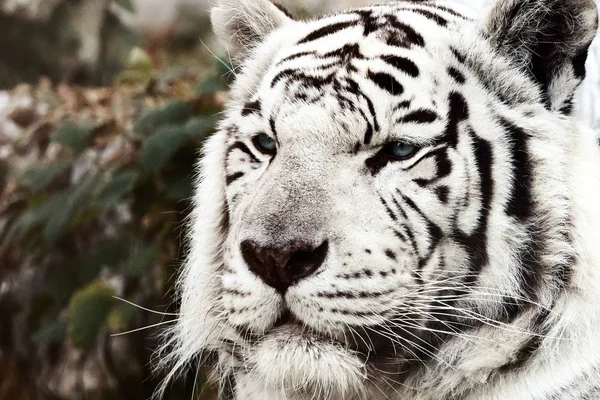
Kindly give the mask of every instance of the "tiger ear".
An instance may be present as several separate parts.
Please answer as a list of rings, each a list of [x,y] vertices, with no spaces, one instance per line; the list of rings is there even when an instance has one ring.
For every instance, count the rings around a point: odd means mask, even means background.
[[[219,0],[217,6],[212,9],[211,18],[214,32],[220,41],[228,51],[234,62],[240,62],[247,58],[251,51],[276,29],[292,21],[285,11],[268,0]]]
[[[498,51],[509,58],[538,84],[542,92],[547,108],[570,115],[575,91],[585,77],[585,65],[590,45],[595,36],[598,26],[597,8],[594,0],[497,0],[497,3],[488,16],[484,27],[489,39]]]

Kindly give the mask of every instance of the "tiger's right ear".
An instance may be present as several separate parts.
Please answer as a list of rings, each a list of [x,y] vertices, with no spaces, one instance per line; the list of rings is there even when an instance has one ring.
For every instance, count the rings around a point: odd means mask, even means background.
[[[283,25],[292,21],[286,12],[279,8],[268,0],[219,0],[218,5],[212,9],[211,18],[214,31],[219,40],[226,48],[234,62],[241,62],[248,57],[251,51],[265,39],[272,32]]]

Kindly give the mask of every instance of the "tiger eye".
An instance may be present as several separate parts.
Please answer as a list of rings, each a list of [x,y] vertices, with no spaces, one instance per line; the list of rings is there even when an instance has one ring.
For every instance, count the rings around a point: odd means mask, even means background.
[[[402,142],[394,142],[389,144],[387,149],[389,153],[400,160],[405,160],[411,157],[416,154],[419,149],[416,145],[408,143]]]
[[[277,147],[275,139],[274,139],[265,133],[260,133],[253,138],[253,143],[257,149],[263,153],[268,154],[272,154],[276,153]]]

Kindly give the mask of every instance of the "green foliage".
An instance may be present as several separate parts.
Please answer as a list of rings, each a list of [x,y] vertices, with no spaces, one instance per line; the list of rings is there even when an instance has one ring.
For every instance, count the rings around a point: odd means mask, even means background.
[[[114,291],[109,287],[99,282],[95,282],[76,292],[72,298],[69,307],[69,334],[74,343],[79,347],[85,349],[93,345],[100,330],[104,324],[115,303],[114,297]]]
[[[72,148],[77,153],[82,152],[90,143],[92,135],[94,131],[94,125],[89,122],[84,122],[76,123],[67,120],[62,124],[52,136],[52,141],[58,143],[66,145]]]
[[[194,115],[194,109],[193,105],[187,102],[173,102],[161,109],[150,112],[137,121],[134,127],[134,131],[140,133],[148,134],[165,125],[176,125],[185,123]]]
[[[184,128],[177,126],[167,126],[162,128],[156,133],[148,138],[144,143],[141,153],[141,158],[143,166],[148,170],[153,172],[161,169],[177,152],[183,143],[185,132]]]
[[[34,167],[25,172],[25,180],[32,192],[36,193],[45,189],[66,171],[70,167],[71,163],[67,160],[58,160],[46,166]]]
[[[112,175],[111,175],[100,192],[96,200],[97,205],[104,207],[108,207],[116,204],[124,198],[129,193],[133,190],[140,175],[138,171],[132,170],[128,170]]]
[[[187,97],[175,101],[142,91],[125,91],[101,101],[117,101],[100,112],[84,112],[81,116],[60,114],[59,123],[52,132],[31,136],[39,142],[29,143],[28,148],[42,149],[28,155],[25,167],[17,173],[9,162],[0,169],[0,200],[15,201],[0,212],[0,260],[0,275],[4,266],[18,269],[28,266],[39,275],[32,296],[34,306],[28,312],[31,347],[52,346],[66,350],[71,342],[88,355],[94,353],[109,333],[118,333],[158,323],[161,317],[119,302],[113,298],[115,294],[151,308],[165,303],[165,294],[170,293],[181,254],[184,222],[189,211],[196,165],[202,144],[215,130],[222,94],[213,91],[227,86],[220,77],[202,85],[190,84]],[[151,332],[142,331],[133,342],[136,351],[131,357],[140,357],[156,345]],[[89,115],[104,115],[108,118],[128,100],[132,105],[124,114],[132,119],[112,125]],[[13,188],[9,196],[1,192],[5,188]],[[141,358],[138,365],[146,365],[150,360]],[[138,70],[149,67],[139,60]],[[56,101],[61,98],[50,93],[47,97]],[[197,85],[205,88],[201,95],[196,91]],[[93,99],[97,92],[86,97]]]
[[[137,253],[132,259],[127,269],[127,272],[132,275],[138,276],[146,273],[151,270],[157,261],[159,254],[159,248],[155,245],[154,245],[139,250]]]

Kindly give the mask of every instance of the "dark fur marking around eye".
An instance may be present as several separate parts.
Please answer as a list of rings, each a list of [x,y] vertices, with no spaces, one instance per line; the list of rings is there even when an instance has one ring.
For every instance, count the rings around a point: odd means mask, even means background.
[[[314,41],[324,37],[335,33],[347,28],[352,27],[357,25],[358,21],[349,21],[345,22],[340,22],[325,26],[314,31],[309,34],[297,43],[302,44]]]
[[[247,116],[251,114],[259,114],[261,111],[261,104],[260,100],[256,100],[245,104],[242,110],[242,116]]]
[[[449,75],[453,78],[453,80],[459,84],[464,84],[466,80],[466,79],[463,73],[454,67],[449,67],[448,70]]]
[[[441,118],[436,113],[430,110],[424,109],[413,111],[397,120],[397,124],[406,123],[432,123]]]
[[[365,249],[365,252],[368,254],[372,254],[372,251],[369,249]]]
[[[228,175],[226,178],[226,185],[229,185],[236,181],[245,175],[243,172],[238,172],[231,175]]]
[[[404,93],[404,89],[402,85],[394,77],[389,74],[381,72],[375,72],[369,71],[368,78],[376,84],[380,88],[386,91],[394,96],[399,96]]]
[[[248,147],[247,145],[242,142],[236,142],[228,148],[227,152],[228,156],[232,151],[239,150],[248,155],[253,163],[260,163],[260,161],[251,151]]]
[[[412,77],[418,77],[420,73],[420,70],[414,62],[407,58],[399,56],[382,56],[382,60],[388,64]]]

